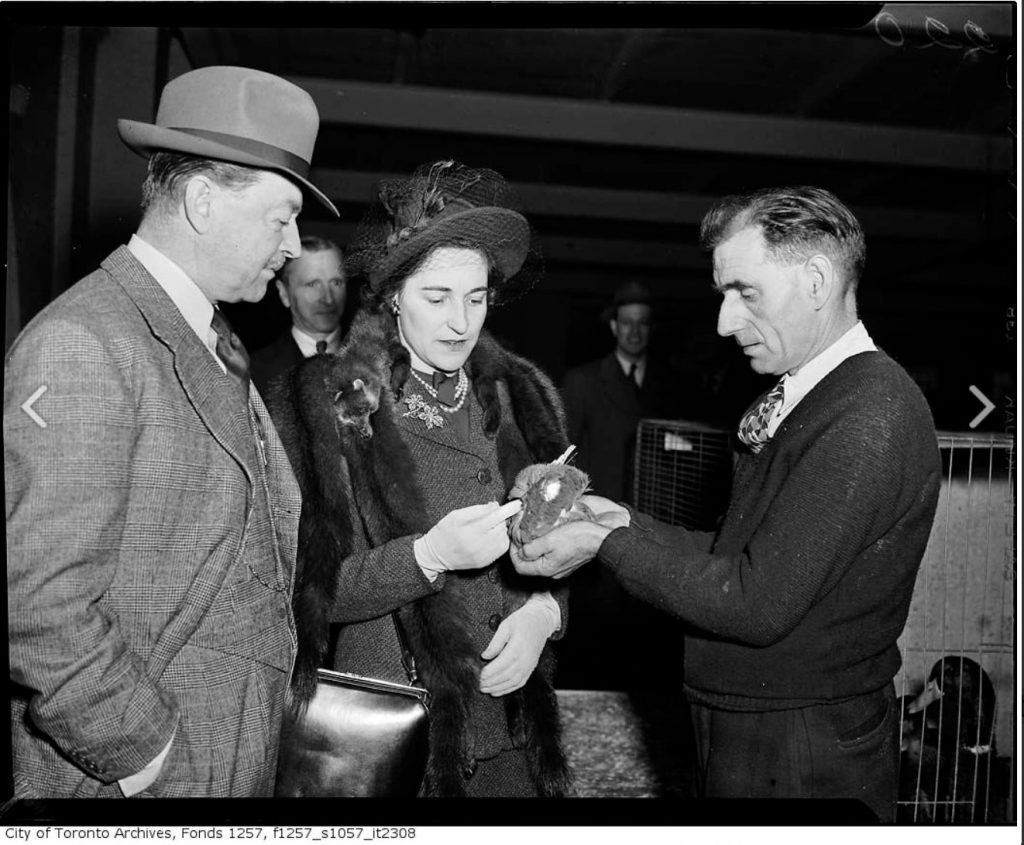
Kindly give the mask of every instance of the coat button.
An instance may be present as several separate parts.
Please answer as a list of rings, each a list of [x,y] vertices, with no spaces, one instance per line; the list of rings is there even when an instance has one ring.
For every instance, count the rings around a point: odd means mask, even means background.
[[[476,477],[481,485],[491,484],[492,476],[489,470],[485,468],[478,470]]]
[[[500,625],[502,618],[500,614],[495,613],[491,615],[488,621],[488,626],[492,632],[496,631]]]

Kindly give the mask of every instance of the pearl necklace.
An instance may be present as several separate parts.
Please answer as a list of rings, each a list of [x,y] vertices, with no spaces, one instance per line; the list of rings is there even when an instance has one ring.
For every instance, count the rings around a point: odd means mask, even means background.
[[[460,368],[458,375],[458,379],[454,395],[457,404],[449,407],[439,399],[437,391],[429,384],[421,378],[415,370],[411,370],[412,374],[416,379],[433,398],[438,401],[438,407],[443,413],[453,414],[460,411],[468,395],[468,383],[469,381],[464,369]]]

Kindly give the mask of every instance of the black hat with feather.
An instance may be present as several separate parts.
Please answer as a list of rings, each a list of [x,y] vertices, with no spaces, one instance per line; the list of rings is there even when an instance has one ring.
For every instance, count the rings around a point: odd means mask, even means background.
[[[421,260],[436,246],[455,246],[482,250],[491,265],[491,304],[500,304],[520,296],[540,279],[542,262],[526,218],[514,208],[513,192],[504,178],[493,170],[472,168],[450,160],[421,165],[411,177],[382,180],[378,186],[378,200],[367,212],[346,252],[346,264],[353,273],[362,276],[377,295],[389,295],[401,280],[415,270]]]

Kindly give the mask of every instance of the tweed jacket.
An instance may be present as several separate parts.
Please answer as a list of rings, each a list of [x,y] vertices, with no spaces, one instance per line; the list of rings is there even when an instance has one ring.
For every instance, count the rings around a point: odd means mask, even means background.
[[[683,412],[681,380],[655,359],[649,357],[643,385],[639,390],[627,378],[613,353],[568,371],[562,384],[570,439],[578,448],[577,465],[590,474],[594,492],[617,501],[632,500],[634,452],[637,425],[642,418],[674,418]]]
[[[256,391],[250,389],[250,421],[229,380],[163,290],[123,246],[34,318],[18,338],[5,360],[4,435],[13,764],[16,798],[118,796],[118,780],[144,769],[174,737],[159,777],[146,792],[158,797],[271,795],[281,717],[294,660],[295,636],[290,604],[301,502],[297,484],[270,417]]]
[[[303,393],[301,385],[321,385],[325,368],[346,368],[347,348],[332,365],[333,356],[313,356],[267,397],[304,489],[300,560],[295,611],[300,634],[298,695],[303,696],[304,678],[323,659],[335,669],[397,681],[407,681],[391,613],[399,610],[421,678],[432,694],[431,753],[423,794],[448,796],[463,794],[463,777],[471,776],[477,762],[514,748],[526,749],[535,786],[544,795],[565,794],[569,778],[559,743],[557,708],[551,682],[555,662],[548,646],[524,689],[498,699],[478,692],[481,656],[502,619],[523,604],[531,593],[551,589],[550,583],[517,575],[507,556],[483,570],[441,573],[432,583],[417,564],[412,543],[451,510],[490,501],[504,501],[518,471],[529,463],[555,459],[567,443],[558,395],[550,381],[534,365],[506,351],[484,334],[466,366],[473,383],[467,405],[470,421],[468,440],[463,440],[451,424],[429,430],[421,420],[403,416],[408,407],[385,387],[370,438],[351,437],[342,457],[323,448],[336,434],[316,421],[316,394]],[[337,530],[337,543],[321,553],[315,547]],[[372,341],[353,341],[351,332],[345,346],[365,349]],[[565,590],[555,592],[566,623]],[[414,380],[405,385],[407,399],[416,392]],[[336,623],[328,643],[326,623]],[[346,381],[361,373],[349,370]]]
[[[303,361],[304,357],[289,328],[270,344],[255,351],[251,356],[250,366],[251,378],[261,395],[265,398],[270,383],[284,372]]]

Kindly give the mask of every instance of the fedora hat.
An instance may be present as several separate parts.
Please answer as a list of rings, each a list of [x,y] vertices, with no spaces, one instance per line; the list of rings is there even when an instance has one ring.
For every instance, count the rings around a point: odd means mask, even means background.
[[[652,302],[648,288],[640,282],[634,281],[629,281],[620,286],[614,293],[612,301],[601,313],[601,319],[604,323],[616,318],[619,306],[631,304],[645,304],[650,306]]]
[[[118,132],[123,142],[136,153],[147,157],[158,150],[177,152],[275,171],[297,182],[311,193],[337,217],[337,210],[327,197],[307,180],[319,124],[319,115],[312,97],[301,88],[277,76],[249,68],[230,66],[211,66],[188,72],[169,82],[163,89],[154,124],[125,119],[118,120]]]
[[[351,269],[365,278],[371,289],[378,293],[394,274],[437,246],[452,245],[481,249],[487,254],[495,270],[493,303],[500,304],[522,294],[539,279],[542,262],[535,244],[531,245],[530,227],[525,217],[513,208],[511,188],[501,175],[492,170],[472,168],[448,159],[422,165],[409,177],[384,180],[378,184],[377,201],[366,214],[346,255],[346,261]]]

